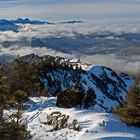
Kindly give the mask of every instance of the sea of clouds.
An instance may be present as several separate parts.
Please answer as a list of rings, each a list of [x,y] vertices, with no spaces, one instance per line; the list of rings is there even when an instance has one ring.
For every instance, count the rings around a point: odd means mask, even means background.
[[[78,34],[85,36],[96,34],[100,35],[109,34],[106,39],[117,39],[111,34],[117,34],[115,35],[124,34],[140,34],[140,24],[139,22],[131,23],[132,22],[122,23],[117,22],[107,23],[108,22],[101,23],[93,22],[89,23],[83,22],[85,23],[67,24],[69,23],[65,24],[59,23],[50,25],[44,24],[46,25],[32,25],[28,24],[24,25],[20,24],[19,32],[7,31],[1,31],[0,34],[0,58],[1,60],[5,60],[10,57],[10,58],[14,58],[19,55],[22,56],[28,54],[34,53],[41,56],[42,55],[47,55],[60,56],[68,58],[80,58],[83,63],[88,63],[102,65],[108,66],[119,71],[136,72],[140,71],[140,46],[137,46],[137,55],[135,54],[128,57],[128,59],[122,57],[118,57],[116,53],[114,52],[107,54],[108,53],[102,54],[98,53],[93,55],[88,55],[83,53],[79,53],[74,50],[73,49],[73,53],[67,53],[63,52],[58,49],[56,50],[47,46],[39,47],[38,46],[34,47],[30,44],[33,38],[45,38],[47,42],[47,38],[64,38],[62,37],[72,38],[76,40],[78,38],[76,38]],[[7,48],[3,45],[6,42],[10,43],[9,44]],[[12,43],[14,42],[21,42],[19,43]],[[57,46],[57,43],[53,45]],[[27,42],[29,43],[24,43]]]

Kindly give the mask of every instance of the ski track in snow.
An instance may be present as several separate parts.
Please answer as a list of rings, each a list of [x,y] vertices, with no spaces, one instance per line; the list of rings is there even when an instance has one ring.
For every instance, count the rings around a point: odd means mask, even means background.
[[[29,103],[28,101],[29,109],[24,113],[24,117],[27,118],[28,128],[29,131],[30,129],[32,136],[33,134],[32,140],[134,140],[140,140],[140,130],[139,128],[131,127],[127,127],[127,125],[126,124],[121,122],[117,116],[107,113],[97,112],[96,108],[95,106],[95,110],[89,110],[74,108],[69,109],[59,108],[55,106],[56,98],[54,97],[46,98],[48,97],[43,97],[37,98],[39,97],[30,98],[30,99]],[[44,121],[46,118],[47,114],[49,114],[54,111],[59,111],[64,114],[70,115],[70,117],[69,121],[70,123],[73,119],[77,119],[80,124],[81,130],[80,132],[75,131],[67,128],[63,129],[53,132],[48,132],[48,130],[52,129],[52,126],[50,126],[40,123],[40,121]],[[105,121],[105,126],[101,126],[99,125]]]

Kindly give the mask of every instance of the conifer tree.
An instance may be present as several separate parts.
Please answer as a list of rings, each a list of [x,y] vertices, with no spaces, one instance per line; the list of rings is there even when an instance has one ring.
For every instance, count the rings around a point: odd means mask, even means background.
[[[95,105],[96,101],[95,103],[96,97],[96,95],[93,89],[94,88],[89,88],[85,97],[84,102],[84,108],[88,108],[93,105]]]
[[[4,102],[5,104],[5,106],[3,104],[3,110],[6,109],[10,109],[11,107],[16,110],[11,114],[5,114],[7,115],[2,114],[2,117],[3,121],[1,121],[0,126],[0,139],[3,140],[24,140],[30,137],[29,132],[25,129],[27,128],[26,123],[23,119],[22,116],[23,112],[26,108],[25,104],[24,106],[24,101],[28,100],[27,99],[27,97],[26,93],[20,90],[18,91],[14,94],[13,93],[13,97],[11,97],[10,102],[11,100],[11,104],[6,102]],[[7,105],[8,103],[8,107],[5,107]],[[8,100],[8,98],[5,99]]]
[[[23,120],[22,115],[25,108],[24,104],[23,104],[27,99],[27,95],[22,91],[18,91],[14,94],[12,94],[11,85],[9,82],[9,80],[5,73],[6,72],[2,70],[2,67],[0,67],[0,140],[24,140],[29,137],[29,133],[26,129],[26,124]],[[5,115],[4,110],[10,110],[11,108],[15,109],[15,111],[14,113],[10,113],[6,114]]]
[[[126,102],[123,106],[123,108],[122,108],[120,113],[122,121],[126,122],[127,124],[132,125],[139,127],[140,127],[140,88],[137,86],[133,86],[128,93],[127,97]]]
[[[0,68],[0,124],[3,123],[4,119],[3,116],[3,112],[6,107],[7,109],[8,103],[9,100],[8,99],[10,95],[9,93],[10,91],[10,87],[7,80],[7,77],[4,73],[2,65]]]

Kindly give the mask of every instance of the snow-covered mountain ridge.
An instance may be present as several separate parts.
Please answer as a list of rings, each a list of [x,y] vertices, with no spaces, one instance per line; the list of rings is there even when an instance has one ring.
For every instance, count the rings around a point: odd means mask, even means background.
[[[116,105],[121,104],[124,102],[127,93],[129,89],[133,82],[133,78],[130,76],[126,74],[122,73],[118,75],[111,69],[104,66],[92,65],[82,64],[78,62],[72,63],[70,62],[73,62],[69,60],[64,58],[56,57],[57,58],[52,57],[51,59],[55,58],[54,62],[58,62],[62,65],[71,65],[74,67],[72,68],[54,66],[50,68],[45,67],[41,70],[40,77],[41,82],[44,84],[50,96],[54,96],[58,93],[65,90],[78,83],[80,83],[85,91],[87,91],[89,87],[93,88],[96,94],[96,105],[101,109],[105,111],[110,112]],[[50,56],[38,57],[40,56],[35,55],[31,54],[33,55],[29,55],[21,57],[21,59],[30,63],[39,63],[50,59]],[[77,70],[76,67],[80,67]]]
[[[41,75],[41,79],[45,85],[48,90],[48,92],[54,95],[55,94],[61,91],[65,90],[71,86],[75,84],[79,81],[84,89],[87,90],[88,90],[89,87],[92,87],[94,90],[97,96],[97,100],[96,98],[97,103],[99,106],[107,111],[111,111],[112,107],[113,108],[119,103],[121,104],[124,100],[127,92],[132,83],[132,79],[129,77],[123,74],[119,75],[119,76],[114,72],[110,69],[107,68],[103,66],[91,66],[93,67],[89,70],[85,70],[85,72],[80,74],[77,72],[70,70],[61,70],[63,69],[56,70],[52,70],[47,72],[43,72]]]

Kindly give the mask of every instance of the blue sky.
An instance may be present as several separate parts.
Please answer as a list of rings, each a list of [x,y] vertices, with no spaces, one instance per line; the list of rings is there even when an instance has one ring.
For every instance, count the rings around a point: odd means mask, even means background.
[[[118,20],[121,21],[140,21],[140,0],[0,0],[0,18],[6,18],[11,19],[19,17],[28,17],[34,19],[46,20],[51,21],[59,21],[74,20],[99,21],[97,20],[110,21]]]

